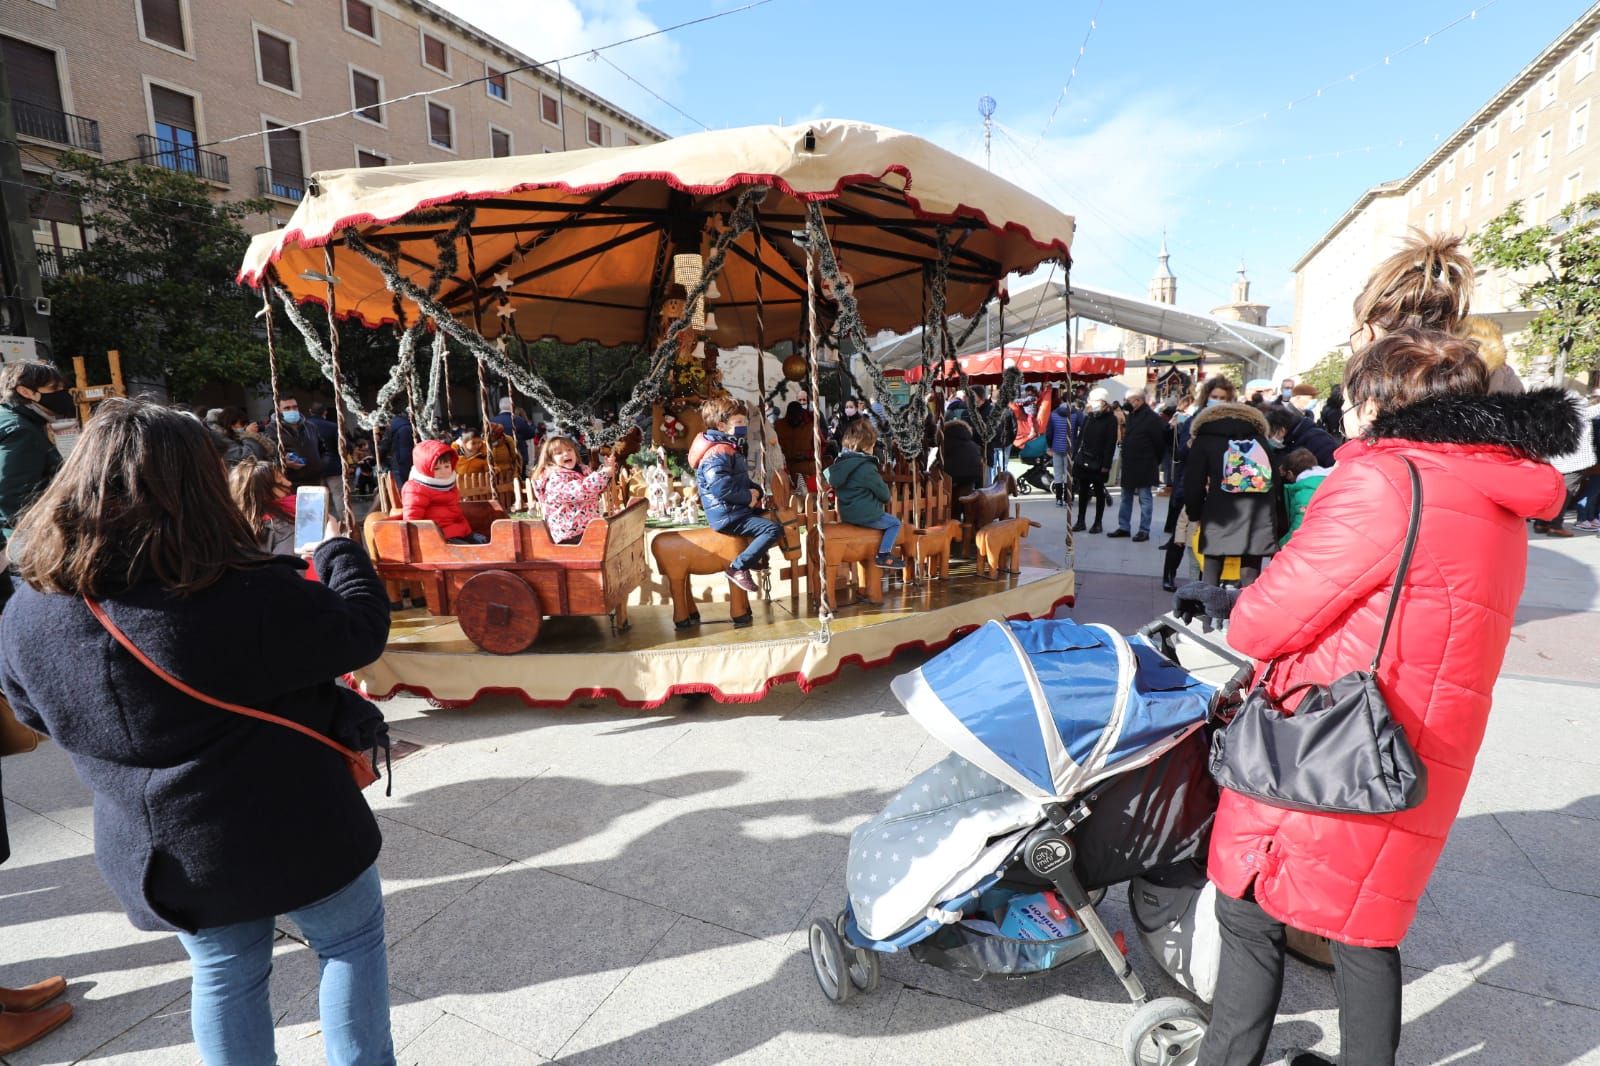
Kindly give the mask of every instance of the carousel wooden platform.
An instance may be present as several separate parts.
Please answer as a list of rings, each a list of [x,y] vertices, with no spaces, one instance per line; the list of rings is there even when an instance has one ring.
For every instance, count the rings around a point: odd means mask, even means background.
[[[847,663],[868,667],[885,664],[903,650],[940,648],[990,619],[1043,617],[1074,601],[1074,572],[1061,569],[1024,544],[1016,574],[981,576],[971,560],[954,560],[949,579],[906,585],[896,581],[885,588],[883,602],[842,606],[832,619],[830,640],[820,641],[821,625],[804,595],[795,611],[788,596],[775,593],[770,601],[752,597],[755,625],[738,630],[730,624],[727,601],[700,603],[702,625],[682,632],[673,627],[671,605],[632,606],[630,630],[614,634],[606,617],[554,617],[547,619],[536,645],[517,655],[494,655],[477,650],[454,620],[419,609],[397,612],[385,655],[351,678],[365,695],[379,700],[405,694],[424,697],[443,707],[462,707],[488,695],[513,695],[530,706],[559,706],[584,698],[609,698],[628,707],[655,708],[676,695],[703,694],[722,702],[754,702],[776,685],[792,682],[807,690],[833,679]]]

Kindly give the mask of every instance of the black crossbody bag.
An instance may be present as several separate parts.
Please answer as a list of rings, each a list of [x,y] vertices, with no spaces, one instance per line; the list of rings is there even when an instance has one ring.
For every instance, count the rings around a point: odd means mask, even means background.
[[[1307,683],[1296,686],[1275,699],[1266,690],[1277,661],[1271,662],[1230,723],[1213,736],[1210,766],[1218,785],[1272,806],[1296,810],[1349,814],[1389,814],[1416,807],[1426,796],[1426,769],[1388,709],[1376,676],[1414,551],[1421,519],[1422,489],[1417,468],[1407,459],[1413,498],[1408,529],[1378,645],[1369,671],[1355,671],[1325,685]],[[1307,694],[1291,714],[1282,706],[1300,692]]]

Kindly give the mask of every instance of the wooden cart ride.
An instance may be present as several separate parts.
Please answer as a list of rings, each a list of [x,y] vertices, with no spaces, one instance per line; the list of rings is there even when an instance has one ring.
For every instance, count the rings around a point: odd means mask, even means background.
[[[365,538],[379,575],[421,590],[429,610],[436,615],[454,615],[467,639],[484,651],[505,655],[524,651],[536,641],[545,615],[611,615],[615,629],[627,628],[627,600],[646,577],[645,546],[646,503],[640,499],[607,518],[591,521],[577,545],[554,544],[542,520],[509,519],[495,502],[464,501],[463,509],[474,529],[490,537],[483,545],[448,543],[432,521],[410,521],[376,512],[366,521]]]

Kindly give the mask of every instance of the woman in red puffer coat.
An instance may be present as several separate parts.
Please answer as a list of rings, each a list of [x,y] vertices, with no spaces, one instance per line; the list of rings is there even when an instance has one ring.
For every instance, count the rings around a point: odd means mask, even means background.
[[[1285,924],[1332,940],[1339,1003],[1342,1062],[1369,1066],[1392,1063],[1399,1042],[1401,977],[1398,951],[1460,805],[1482,738],[1527,568],[1526,519],[1551,516],[1564,500],[1563,480],[1545,460],[1566,450],[1578,433],[1577,412],[1559,389],[1517,395],[1487,395],[1488,371],[1471,343],[1438,333],[1400,329],[1353,355],[1345,374],[1347,444],[1311,504],[1295,537],[1257,581],[1242,593],[1232,614],[1229,643],[1262,665],[1277,660],[1270,690],[1277,697],[1302,683],[1327,683],[1372,663],[1412,510],[1407,458],[1420,473],[1423,503],[1417,547],[1377,677],[1388,706],[1427,768],[1427,797],[1415,809],[1383,817],[1284,810],[1223,790],[1211,842],[1208,874],[1217,887],[1224,951],[1209,1029],[1199,1056],[1203,1066],[1260,1063],[1282,988]],[[1290,1054],[1294,1066],[1327,1061],[1308,1053]]]

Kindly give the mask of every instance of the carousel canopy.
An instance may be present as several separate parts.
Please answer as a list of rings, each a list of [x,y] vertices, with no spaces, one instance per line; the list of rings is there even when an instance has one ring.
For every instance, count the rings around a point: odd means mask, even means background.
[[[240,281],[258,285],[271,271],[294,299],[322,301],[327,292],[324,246],[333,247],[338,310],[372,325],[394,320],[393,299],[377,266],[343,246],[349,227],[372,249],[386,249],[404,277],[423,289],[452,249],[456,260],[438,289],[438,301],[460,320],[481,322],[480,332],[609,344],[649,343],[656,327],[651,316],[684,280],[682,256],[703,256],[744,189],[768,188],[756,227],[736,240],[704,309],[715,316],[711,338],[726,345],[793,339],[802,329],[806,290],[803,252],[795,238],[806,226],[806,204],[820,204],[841,268],[850,276],[866,328],[906,330],[924,319],[924,268],[939,258],[938,226],[948,224],[951,252],[946,307],[950,313],[974,314],[1007,273],[1028,273],[1043,261],[1067,259],[1074,228],[1073,218],[955,154],[905,133],[864,123],[824,120],[792,127],[765,126],[701,133],[651,145],[317,173],[287,227],[255,238],[240,271]],[[454,226],[451,209],[473,211],[458,240],[439,242]],[[402,305],[410,321],[417,321],[417,307]],[[757,270],[762,313],[757,314]]]
[[[959,368],[947,367],[935,379],[944,382],[959,382],[961,372],[974,384],[994,384],[1000,382],[1006,369],[1016,367],[1025,381],[1057,381],[1072,378],[1084,380],[1097,379],[1120,375],[1125,369],[1125,361],[1120,357],[1103,353],[1083,353],[1072,355],[1048,349],[1010,348],[1002,351],[998,349],[959,357],[953,361]],[[922,379],[922,366],[916,366],[904,371],[906,383],[915,384]]]

